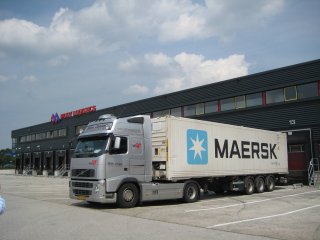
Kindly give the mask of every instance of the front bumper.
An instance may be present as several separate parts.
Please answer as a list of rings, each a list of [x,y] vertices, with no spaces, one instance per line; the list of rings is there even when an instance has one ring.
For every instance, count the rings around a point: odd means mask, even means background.
[[[74,180],[74,179],[69,181],[69,195],[71,199],[82,200],[89,201],[87,202],[108,203],[116,203],[117,195],[116,193],[106,193],[106,184],[105,180],[92,181],[86,180]]]

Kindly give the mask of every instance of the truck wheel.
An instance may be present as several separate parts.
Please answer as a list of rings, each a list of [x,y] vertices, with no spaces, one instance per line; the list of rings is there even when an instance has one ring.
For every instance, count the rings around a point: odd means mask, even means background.
[[[137,186],[131,183],[124,183],[119,189],[117,193],[117,203],[118,207],[125,208],[130,208],[135,207],[138,202],[139,198],[139,192]]]
[[[245,189],[244,189],[246,194],[249,195],[253,194],[254,192],[254,182],[252,178],[246,178],[245,181]]]
[[[269,192],[273,191],[275,187],[275,184],[274,177],[270,175],[266,177],[265,183],[266,191],[270,191]]]
[[[262,177],[257,177],[255,180],[255,188],[257,193],[263,193],[265,189],[265,185],[264,181]]]
[[[191,183],[187,183],[184,189],[183,197],[183,201],[187,203],[197,202],[196,201],[198,200],[199,196],[199,188],[197,184],[193,182],[189,182]]]

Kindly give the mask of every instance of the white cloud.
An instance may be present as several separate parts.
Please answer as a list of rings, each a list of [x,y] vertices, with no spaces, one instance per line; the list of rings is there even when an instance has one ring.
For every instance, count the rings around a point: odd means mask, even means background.
[[[16,76],[12,75],[14,76],[10,76],[0,75],[0,83],[2,83],[7,82],[11,80],[15,80],[16,78]]]
[[[144,59],[145,57],[145,61],[152,65],[161,67],[166,66],[168,66],[171,62],[172,64],[172,60],[171,58],[162,53],[154,54],[152,54],[148,53],[150,54],[145,54]]]
[[[22,78],[22,82],[25,83],[34,83],[38,81],[38,78],[37,77],[33,75],[28,75],[30,76],[25,76]]]
[[[48,63],[49,66],[53,66],[54,67],[58,66],[65,65],[69,62],[69,57],[66,55],[62,55],[58,56],[49,60]]]
[[[149,92],[149,88],[145,86],[137,84],[136,84],[134,85],[133,85],[124,90],[123,93],[126,95],[132,95],[147,94]]]
[[[151,75],[154,79],[155,85],[152,91],[156,94],[162,94],[199,86],[233,78],[243,76],[248,74],[248,68],[249,66],[245,59],[244,55],[235,54],[228,57],[215,60],[213,59],[206,59],[203,55],[189,54],[184,52],[172,57],[166,55],[162,53],[154,54],[149,53],[144,56],[144,58],[136,59],[130,58],[130,60],[136,63],[135,68],[138,69],[144,70],[145,75]],[[159,66],[161,66],[161,70],[159,72]],[[128,69],[121,69],[125,71]]]
[[[129,1],[125,0],[112,1],[108,0],[97,0],[94,4],[78,11],[62,8],[54,15],[48,28],[29,21],[14,18],[0,21],[0,49],[14,49],[19,48],[18,52],[25,51],[41,54],[53,53],[58,56],[67,52],[74,52],[98,54],[117,50],[122,47],[126,47],[142,37],[151,37],[163,42],[178,41],[192,39],[200,39],[217,36],[223,39],[241,30],[258,26],[271,17],[281,12],[284,7],[284,0],[271,0],[267,1],[261,0],[254,1],[248,0],[238,1],[208,0],[202,5],[190,0],[159,0],[149,1],[133,0]]]
[[[178,91],[185,88],[188,88],[188,86],[184,86],[185,80],[182,76],[182,78],[175,77],[177,78],[172,77],[174,78],[168,78],[158,81],[157,86],[153,89],[154,93],[158,95],[173,92]]]
[[[123,71],[130,72],[128,71],[133,71],[137,66],[139,62],[138,61],[138,60],[132,57],[128,59],[119,63],[118,66],[119,69]]]

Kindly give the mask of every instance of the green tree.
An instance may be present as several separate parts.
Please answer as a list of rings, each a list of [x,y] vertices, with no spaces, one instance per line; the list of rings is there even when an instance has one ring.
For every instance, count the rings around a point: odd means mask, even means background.
[[[0,152],[0,169],[14,169],[15,167],[15,157],[12,156],[12,150],[8,148],[6,149],[1,149]]]

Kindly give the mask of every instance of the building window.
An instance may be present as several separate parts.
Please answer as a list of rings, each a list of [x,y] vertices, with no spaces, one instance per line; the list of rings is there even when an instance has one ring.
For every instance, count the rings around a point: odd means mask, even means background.
[[[292,87],[288,87],[284,88],[284,91],[285,101],[288,101],[297,100],[297,91],[296,86],[290,86]]]
[[[31,140],[29,141],[35,141],[35,134],[33,134],[29,137],[31,137]]]
[[[276,103],[280,102],[284,102],[284,96],[283,89],[277,89],[275,90],[267,91],[266,94],[266,104]]]
[[[221,102],[221,111],[224,111],[231,110],[235,109],[235,105],[234,98],[229,98],[227,99],[222,99]]]
[[[46,132],[46,138],[48,139],[53,138],[53,131],[50,131]]]
[[[53,133],[53,138],[57,138],[58,136],[58,130],[54,130]]]
[[[197,104],[196,107],[196,115],[200,115],[204,114],[204,103],[199,103],[201,104]]]
[[[22,136],[21,138],[20,136],[20,143],[22,143],[26,142],[26,136]]]
[[[58,133],[59,137],[63,137],[67,136],[66,129],[60,129]]]
[[[87,125],[79,125],[81,126],[76,126],[75,129],[75,134],[78,135],[84,131]]]
[[[154,112],[153,115],[154,118],[158,117],[162,117],[168,115],[170,115],[170,110],[168,109],[169,110],[165,110]]]
[[[196,105],[188,105],[190,106],[185,106],[184,109],[184,116],[186,117],[190,116],[194,116],[196,113]]]
[[[206,115],[208,113],[218,112],[218,101],[213,101],[209,102],[206,102],[205,105],[205,111]]]
[[[237,96],[239,97],[235,97],[235,105],[236,109],[238,109],[245,108],[246,106],[245,96]]]
[[[36,141],[41,140],[41,133],[37,133],[36,136]]]
[[[42,140],[46,139],[46,132],[42,132],[44,133],[41,133],[41,138]]]
[[[297,86],[298,98],[299,99],[309,98],[318,96],[318,83],[316,82],[313,83],[305,84]]]
[[[17,142],[17,138],[12,138],[12,149],[16,148]]]
[[[262,105],[262,94],[260,93],[256,93],[252,94],[246,95],[246,106],[249,107],[259,106]]]
[[[181,107],[177,107],[179,108],[174,108],[170,110],[170,115],[178,117],[181,117],[182,116]]]

